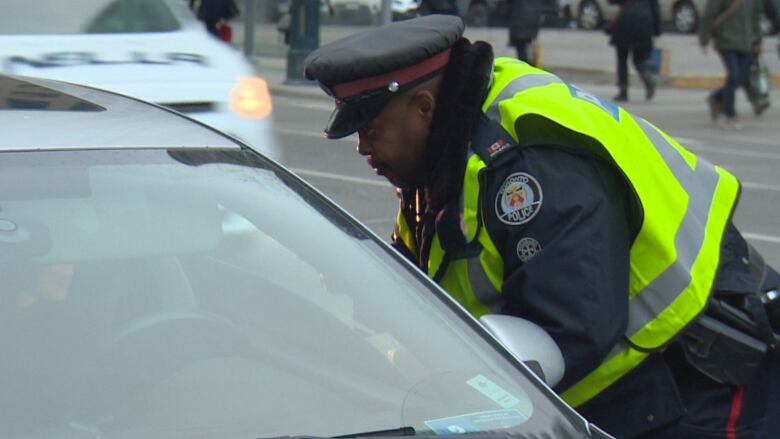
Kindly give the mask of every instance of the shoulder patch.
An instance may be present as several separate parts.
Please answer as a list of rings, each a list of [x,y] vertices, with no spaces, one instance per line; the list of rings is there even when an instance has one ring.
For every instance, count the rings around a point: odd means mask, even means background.
[[[496,196],[495,205],[496,214],[499,220],[508,225],[520,225],[529,222],[541,209],[543,198],[542,188],[536,179],[528,173],[519,172],[511,174],[507,177],[501,186]]]

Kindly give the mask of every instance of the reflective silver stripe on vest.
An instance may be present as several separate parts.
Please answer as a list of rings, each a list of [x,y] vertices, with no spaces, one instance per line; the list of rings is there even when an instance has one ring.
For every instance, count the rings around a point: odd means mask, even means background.
[[[491,119],[500,122],[501,120],[499,107],[499,103],[507,99],[511,99],[516,94],[527,89],[535,87],[542,86],[554,83],[563,83],[561,79],[551,74],[527,74],[509,82],[502,90],[487,110],[486,115]]]
[[[492,313],[498,313],[501,311],[500,306],[500,292],[496,290],[490,281],[485,271],[481,265],[479,255],[467,259],[467,267],[469,279],[475,298],[484,305],[488,307]]]
[[[704,241],[705,231],[710,209],[719,179],[719,175],[712,164],[697,156],[696,167],[692,170],[681,154],[662,136],[660,132],[642,118],[635,118],[647,137],[651,140],[665,162],[688,195],[689,204],[682,221],[676,233],[674,241],[678,259],[655,279],[632,298],[629,304],[629,321],[625,335],[630,338],[667,308],[685,289],[691,282],[691,268],[697,258]]]

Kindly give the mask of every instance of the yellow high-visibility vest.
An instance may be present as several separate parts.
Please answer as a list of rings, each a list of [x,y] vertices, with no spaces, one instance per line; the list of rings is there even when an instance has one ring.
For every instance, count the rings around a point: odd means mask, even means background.
[[[586,150],[609,159],[625,176],[643,213],[640,229],[630,248],[629,315],[625,338],[615,346],[598,367],[581,380],[562,392],[562,398],[575,407],[587,402],[641,363],[648,355],[669,343],[707,307],[719,263],[722,238],[739,196],[739,182],[731,173],[692,154],[655,126],[611,103],[564,82],[554,75],[510,58],[498,58],[495,62],[491,86],[481,111],[498,123],[519,143],[558,144]],[[482,224],[479,202],[481,191],[479,174],[489,166],[480,156],[472,152],[467,163],[461,196],[463,231],[467,243],[478,243],[481,251],[469,258],[447,258],[437,235],[433,236],[427,271],[450,294],[477,317],[491,312],[491,306],[499,302],[504,278],[502,257]],[[417,251],[413,233],[399,212],[396,234],[413,253]],[[540,132],[523,131],[523,120],[543,120],[556,130]]]

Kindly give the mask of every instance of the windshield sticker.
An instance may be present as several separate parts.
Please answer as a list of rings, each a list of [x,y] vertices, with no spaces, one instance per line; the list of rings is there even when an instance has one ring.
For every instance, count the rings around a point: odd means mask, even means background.
[[[469,385],[505,409],[513,408],[520,404],[521,400],[509,393],[500,386],[481,374],[480,374],[467,381]]]
[[[497,410],[493,411],[489,411],[466,414],[452,417],[423,421],[436,435],[449,435],[471,433],[489,431],[512,428],[525,423],[529,418],[517,410]]]

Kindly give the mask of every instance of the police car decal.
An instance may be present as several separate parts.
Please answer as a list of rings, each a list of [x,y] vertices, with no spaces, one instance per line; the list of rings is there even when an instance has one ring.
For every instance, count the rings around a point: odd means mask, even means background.
[[[520,225],[529,222],[539,211],[542,205],[543,196],[541,187],[537,180],[529,174],[522,172],[510,174],[503,183],[497,195],[495,202],[496,216],[504,223],[510,225]]]
[[[153,54],[135,51],[110,57],[87,51],[67,52],[57,52],[46,53],[36,56],[13,55],[5,59],[4,64],[23,64],[35,68],[72,67],[83,65],[119,65],[123,64],[162,65],[171,65],[185,63],[207,67],[208,59],[200,54],[176,52]]]
[[[517,256],[522,262],[526,262],[538,254],[542,249],[541,245],[536,239],[529,237],[525,237],[520,239],[516,247]]]

